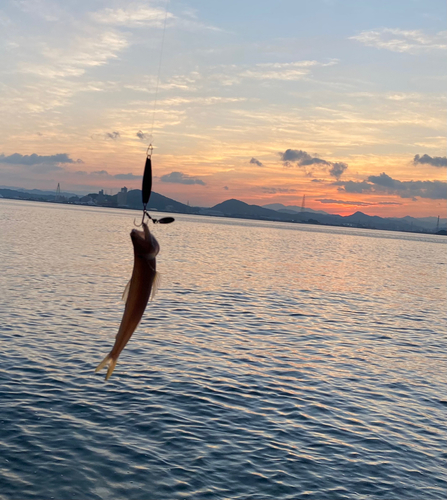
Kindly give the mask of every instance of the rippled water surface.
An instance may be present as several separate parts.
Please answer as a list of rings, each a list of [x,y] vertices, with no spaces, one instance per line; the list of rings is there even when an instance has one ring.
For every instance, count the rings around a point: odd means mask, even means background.
[[[175,224],[153,228],[162,249],[157,264],[163,278],[157,298],[150,305],[108,383],[93,369],[111,348],[123,313],[122,293],[132,270],[132,249],[129,234],[138,212],[0,200],[0,497],[6,499],[316,499],[445,499],[447,430],[446,237],[178,215]]]

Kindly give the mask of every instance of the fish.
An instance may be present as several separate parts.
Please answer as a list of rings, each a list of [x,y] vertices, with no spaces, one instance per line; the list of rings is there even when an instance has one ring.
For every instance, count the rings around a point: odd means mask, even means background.
[[[103,368],[108,364],[108,369],[105,379],[108,380],[114,371],[118,358],[120,354],[130,339],[140,322],[149,300],[154,297],[158,286],[159,276],[156,270],[156,258],[160,249],[159,245],[155,237],[149,230],[147,224],[142,222],[143,231],[133,229],[130,234],[133,246],[134,256],[134,264],[131,278],[125,289],[122,297],[125,302],[125,308],[120,326],[116,337],[114,346],[110,352],[96,368],[95,373],[99,372]]]

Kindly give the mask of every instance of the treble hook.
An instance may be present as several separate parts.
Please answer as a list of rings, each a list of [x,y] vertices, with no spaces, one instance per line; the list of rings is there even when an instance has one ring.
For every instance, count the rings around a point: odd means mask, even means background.
[[[136,224],[135,219],[134,217],[134,224],[136,227],[140,227],[143,225],[145,217],[147,216],[154,224],[168,224],[173,222],[176,220],[172,217],[164,217],[160,219],[155,219],[150,216],[146,209],[143,209],[143,216],[140,224]]]
[[[146,206],[144,206],[143,210],[143,214],[142,219],[140,224],[136,224],[135,221],[135,217],[134,220],[134,224],[136,227],[140,227],[143,225],[145,217],[147,216],[148,218],[154,222],[156,221],[153,219],[152,218],[146,209]]]
[[[146,217],[150,220],[155,224],[168,224],[173,222],[176,220],[172,217],[164,217],[160,219],[156,219],[151,217],[149,213],[144,206],[143,210],[143,214],[142,219],[140,224],[136,224],[135,219],[134,217],[134,224],[136,227],[140,227],[143,225],[145,217]]]

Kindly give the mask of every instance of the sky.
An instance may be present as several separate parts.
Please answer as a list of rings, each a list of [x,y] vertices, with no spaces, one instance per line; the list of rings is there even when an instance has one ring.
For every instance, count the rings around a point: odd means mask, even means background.
[[[387,217],[447,215],[446,109],[447,79],[447,5],[445,0],[201,0],[169,1],[77,0],[3,0],[0,4],[0,185],[24,188],[55,189],[59,182],[63,191],[116,193],[121,187],[140,188],[148,143],[153,143],[153,191],[191,205],[209,207],[232,197],[258,206],[273,203],[300,206],[305,195],[306,207],[346,215],[357,211]]]

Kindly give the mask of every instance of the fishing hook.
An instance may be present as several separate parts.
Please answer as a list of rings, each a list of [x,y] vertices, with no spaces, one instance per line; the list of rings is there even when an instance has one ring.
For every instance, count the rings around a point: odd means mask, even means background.
[[[175,219],[172,217],[164,217],[160,219],[155,219],[151,217],[149,213],[146,209],[144,206],[143,210],[143,214],[142,219],[140,224],[136,224],[135,219],[134,217],[134,224],[136,227],[140,227],[143,225],[145,217],[147,216],[154,224],[168,224],[174,222]]]
[[[143,215],[140,224],[136,224],[135,219],[134,217],[134,224],[136,227],[140,227],[143,225],[145,217],[147,216],[148,218],[154,222],[156,222],[155,221],[146,210],[146,206],[144,206],[143,211]]]

